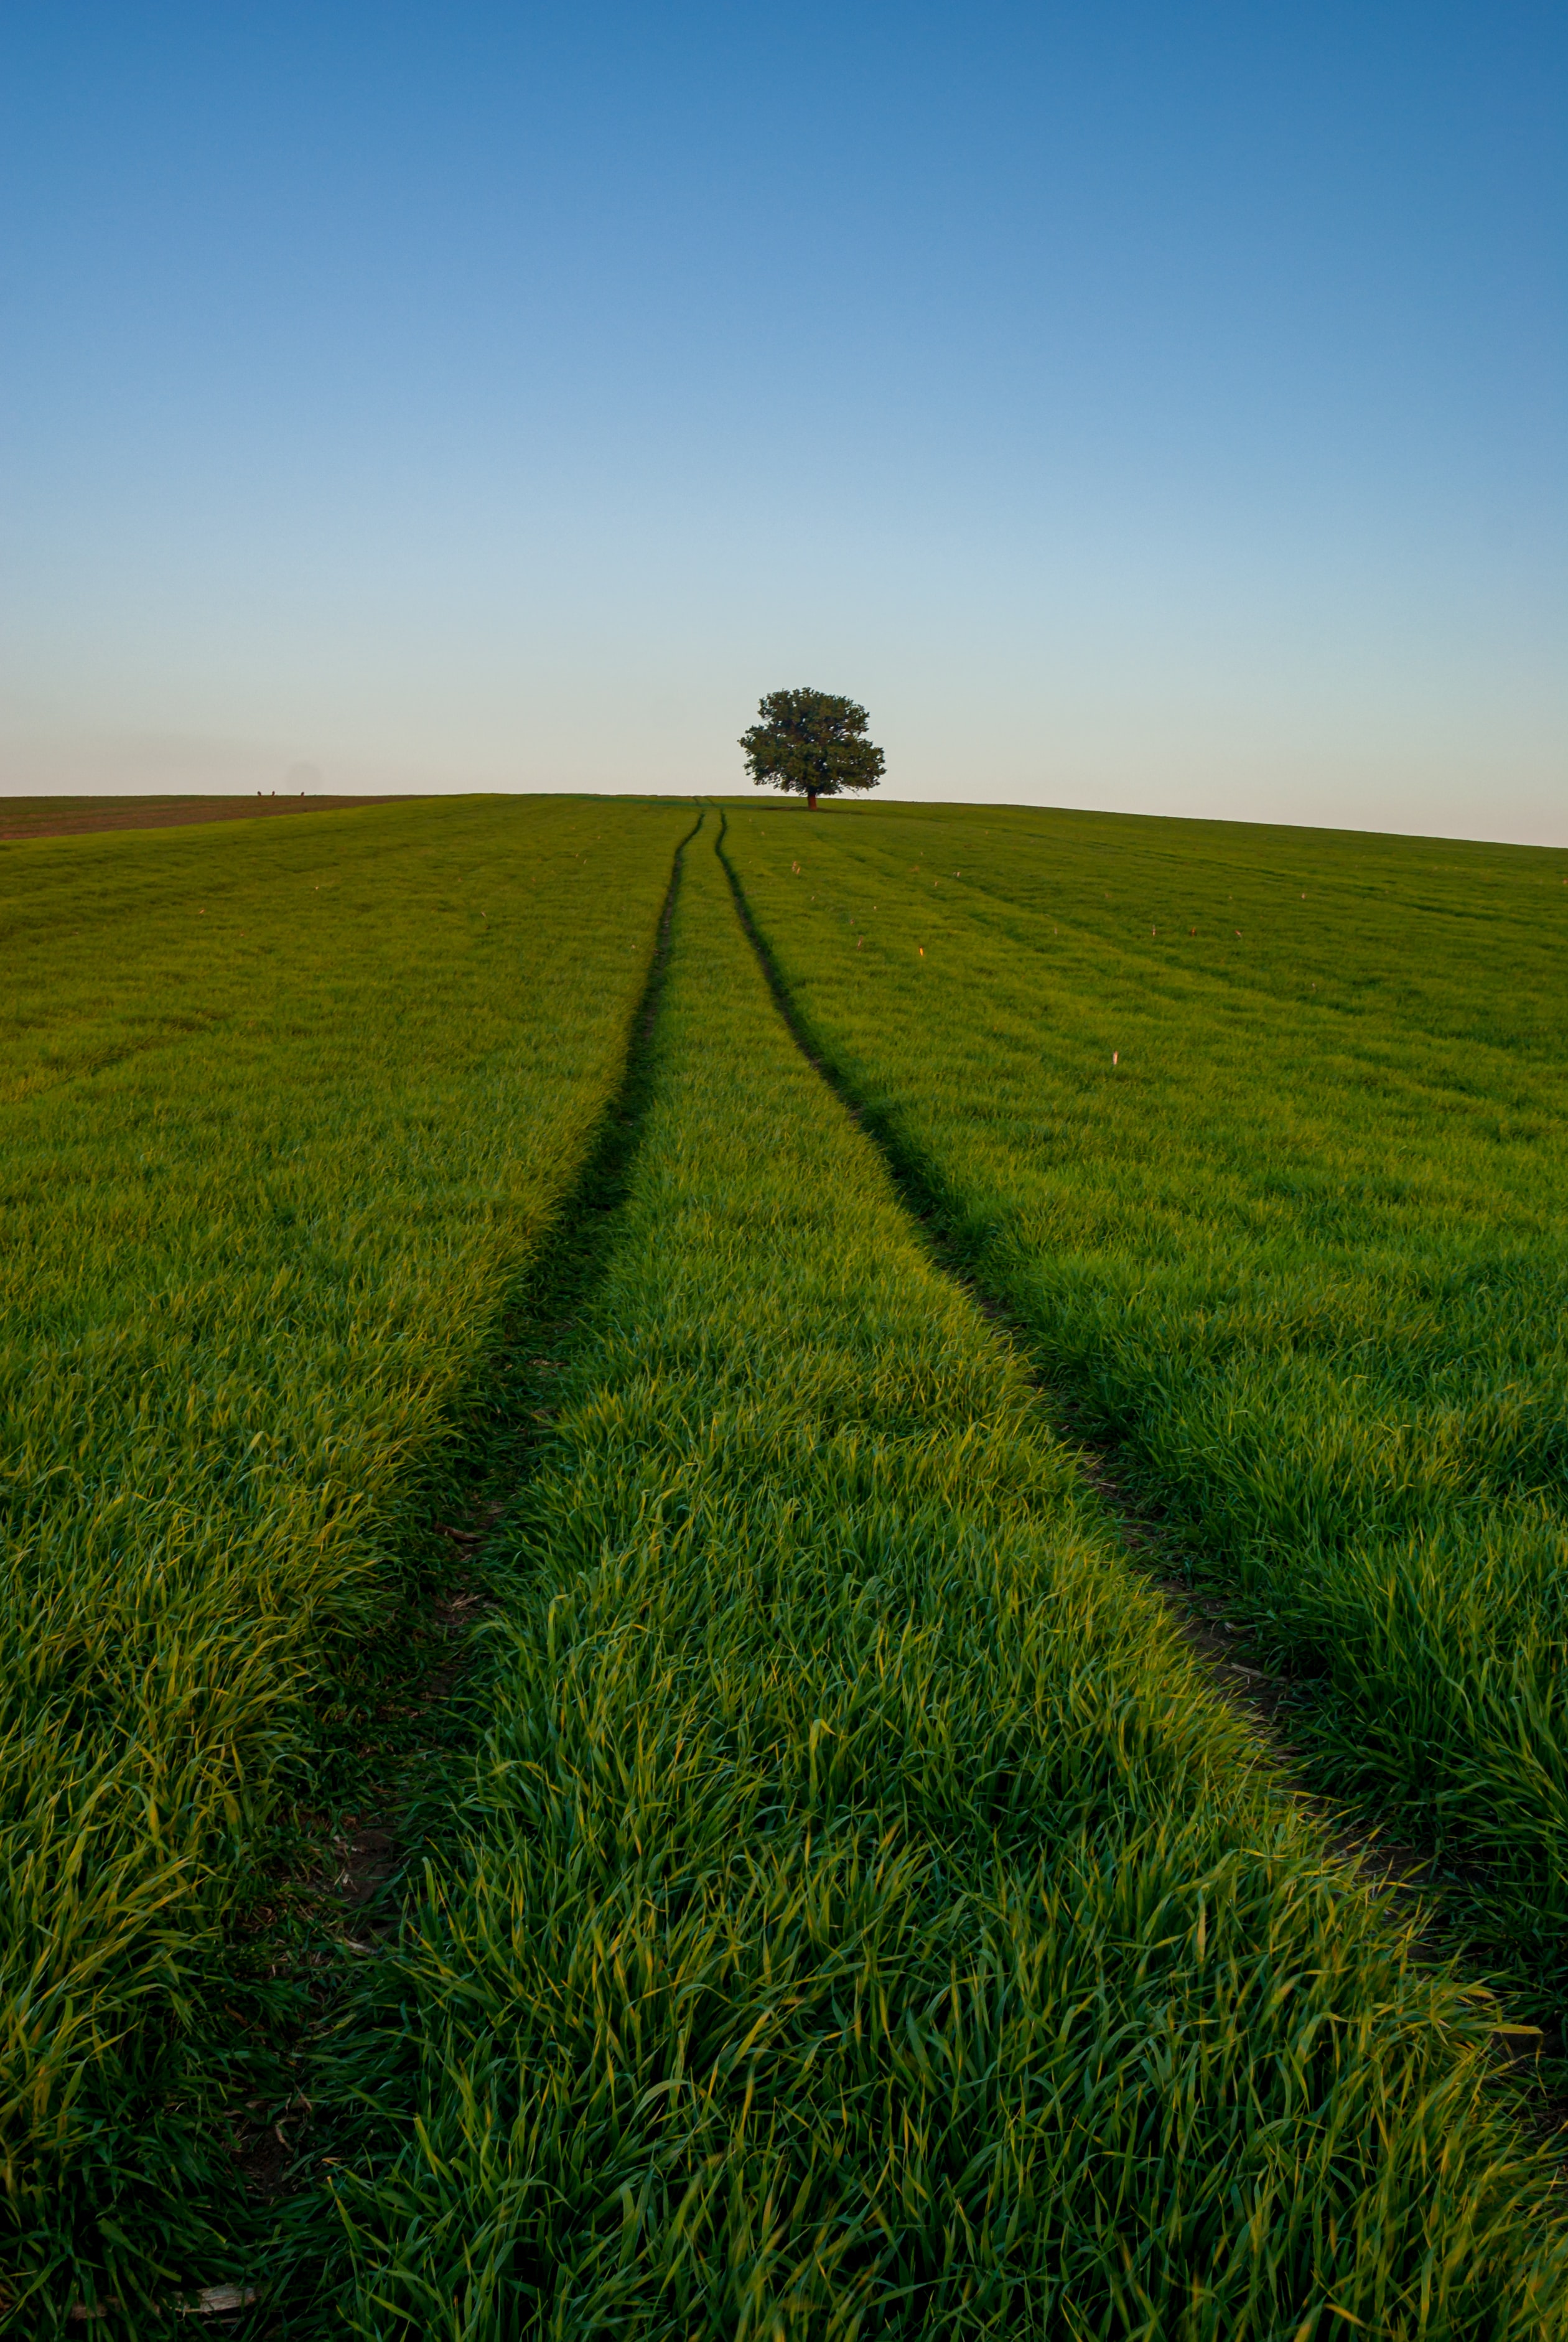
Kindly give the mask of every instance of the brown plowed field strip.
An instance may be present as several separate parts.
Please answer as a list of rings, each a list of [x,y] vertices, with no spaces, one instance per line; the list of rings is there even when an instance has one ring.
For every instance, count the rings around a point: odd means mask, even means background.
[[[401,801],[393,796],[265,796],[0,797],[0,840],[313,813]]]

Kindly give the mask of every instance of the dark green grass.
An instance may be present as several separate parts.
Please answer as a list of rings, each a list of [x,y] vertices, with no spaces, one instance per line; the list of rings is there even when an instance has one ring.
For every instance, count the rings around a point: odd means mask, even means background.
[[[817,820],[746,810],[732,822],[730,852],[797,1014],[983,1277],[1027,1326],[1037,1356],[1087,1428],[1119,1441],[1124,1466],[1303,1693],[1296,1726],[1327,1784],[1440,1856],[1450,1916],[1554,2018],[1568,1986],[1568,856],[1517,848],[1047,814],[881,807]]]
[[[29,2332],[95,2298],[120,2301],[132,2330],[191,2286],[253,2274],[258,2226],[228,2147],[287,1998],[244,1930],[296,1803],[331,1802],[398,1655],[378,1650],[412,1563],[408,1542],[483,1380],[504,1303],[555,1217],[617,1083],[674,846],[691,810],[565,803],[389,807],[321,818],[9,846],[0,856],[7,999],[0,1066],[6,1247],[0,1275],[0,2202],[7,2229],[5,2309]]]
[[[359,2047],[365,2087],[401,2146],[338,2187],[354,2258],[348,2322],[362,2336],[1057,2335],[1110,2337],[1544,2336],[1563,2331],[1564,2239],[1545,2167],[1523,2147],[1488,2072],[1489,2004],[1425,1966],[1262,1768],[1241,1725],[1214,1702],[1154,1596],[1132,1578],[1008,1351],[917,1241],[879,1158],[789,1041],[735,917],[723,871],[700,842],[688,856],[645,1118],[624,1211],[539,1474],[521,1495],[494,1566],[506,1606],[486,1632],[477,1752],[461,1769],[399,1959],[381,1974],[386,2036]]]

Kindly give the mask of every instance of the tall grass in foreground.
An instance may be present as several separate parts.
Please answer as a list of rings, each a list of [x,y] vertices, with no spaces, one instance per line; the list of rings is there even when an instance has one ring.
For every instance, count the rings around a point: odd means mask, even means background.
[[[1568,1991],[1568,856],[1515,848],[1036,813],[881,808],[810,824],[747,811],[732,823],[731,849],[768,946],[817,1045],[868,1107],[1092,1426],[1119,1436],[1200,1569],[1224,1583],[1277,1654],[1316,1687],[1301,1717],[1334,1787],[1470,1869],[1450,1894],[1467,1926],[1563,2006]]]
[[[632,1190],[552,1441],[508,1527],[514,1581],[491,1641],[483,1741],[463,1772],[389,1990],[380,2096],[401,2152],[339,2187],[355,2261],[349,2324],[363,2337],[1091,2336],[1111,2337],[1543,2337],[1568,2331],[1568,2254],[1550,2187],[1483,2082],[1488,2007],[1423,1967],[1254,1762],[1241,1726],[1213,1701],[1153,1596],[1130,1577],[1005,1348],[923,1253],[874,1152],[790,1044],[736,921],[723,873],[701,839],[689,850]]]
[[[174,2290],[231,2276],[253,2227],[228,2153],[226,2118],[242,2087],[248,2005],[224,1947],[277,1801],[309,1786],[310,1696],[333,1640],[364,1634],[393,1594],[404,1509],[450,1440],[453,1408],[477,1376],[502,1303],[554,1211],[615,1084],[684,809],[565,803],[438,805],[0,848],[0,946],[8,976],[0,1060],[5,1241],[0,1269],[0,2133],[1,2310],[35,2332],[77,2300],[119,2300],[136,2332]]]

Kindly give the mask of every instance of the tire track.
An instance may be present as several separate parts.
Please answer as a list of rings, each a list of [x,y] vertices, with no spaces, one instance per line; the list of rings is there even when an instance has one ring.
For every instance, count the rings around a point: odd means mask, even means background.
[[[743,884],[724,848],[728,817],[722,810],[715,846],[743,928],[788,1032],[802,1055],[881,1154],[894,1186],[935,1263],[1005,1338],[1114,1531],[1126,1566],[1158,1593],[1179,1637],[1196,1661],[1214,1696],[1243,1724],[1284,1797],[1316,1820],[1333,1851],[1349,1866],[1372,1900],[1386,1903],[1392,1918],[1413,1927],[1419,1948],[1436,1966],[1464,1957],[1465,1947],[1443,1922],[1423,1892],[1433,1873],[1433,1857],[1380,1827],[1376,1817],[1324,1797],[1312,1787],[1308,1758],[1291,1738],[1290,1710],[1302,1697],[1299,1686],[1263,1663],[1244,1622],[1235,1619],[1211,1592],[1198,1590],[1179,1570],[1158,1513],[1134,1495],[1118,1471],[1114,1452],[1084,1437],[1068,1406],[1037,1366],[1029,1331],[1001,1298],[980,1285],[960,1253],[953,1212],[939,1174],[904,1143],[886,1117],[859,1096],[840,1068],[820,1052],[752,915]],[[1568,2097],[1563,2090],[1564,2045],[1548,2027],[1509,2027],[1496,2035],[1496,2061],[1525,2092],[1529,2122],[1541,2134],[1562,2137],[1568,2157]]]
[[[356,2034],[374,2029],[377,1974],[398,1942],[409,1880],[433,1835],[449,1823],[444,1785],[471,1730],[464,1711],[484,1696],[477,1631],[495,1602],[485,1556],[554,1419],[553,1386],[602,1275],[630,1183],[652,1088],[652,1048],[686,849],[704,827],[703,807],[675,847],[645,979],[628,1023],[622,1076],[579,1172],[502,1316],[477,1385],[464,1406],[464,1450],[444,1486],[427,1491],[424,1563],[375,1649],[352,1652],[337,1680],[323,1686],[324,1705],[346,1710],[353,1767],[333,1820],[317,1812],[312,1852],[275,1882],[251,1929],[251,1955],[301,1985],[310,2013],[278,2051],[279,2088],[230,2110],[234,2160],[261,2219],[272,2219],[275,2235],[255,2266],[255,2282],[225,2309],[251,2314],[225,2330],[255,2342],[338,2331],[330,2302],[342,2227],[325,2179],[332,2168],[365,2151],[365,2122],[345,2107],[343,2079]]]

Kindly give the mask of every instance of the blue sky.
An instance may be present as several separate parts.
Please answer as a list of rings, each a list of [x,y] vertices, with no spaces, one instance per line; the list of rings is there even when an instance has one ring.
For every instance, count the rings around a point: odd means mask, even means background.
[[[675,788],[739,786],[738,736],[764,689],[806,682],[865,700],[888,756],[887,791],[1568,841],[1564,551],[1568,22],[1560,7],[1425,5],[923,6],[237,5],[15,5],[3,10],[4,783],[7,790],[275,787],[304,759],[336,787]]]

